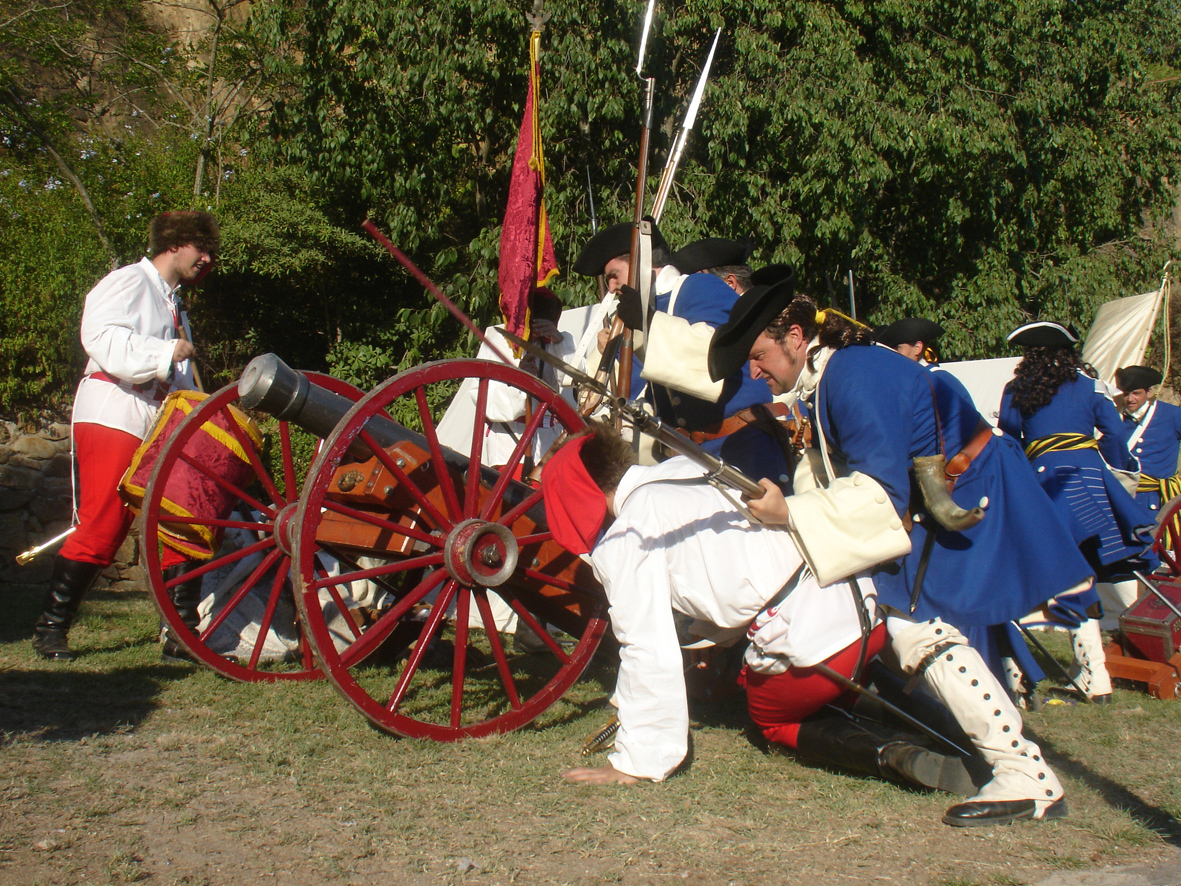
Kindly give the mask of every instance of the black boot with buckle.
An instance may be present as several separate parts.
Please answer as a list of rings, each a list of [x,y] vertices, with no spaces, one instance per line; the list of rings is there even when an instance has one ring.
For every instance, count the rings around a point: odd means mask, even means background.
[[[85,595],[103,568],[99,565],[73,560],[57,555],[54,560],[49,589],[43,613],[34,627],[33,649],[42,658],[54,661],[70,661],[75,657],[67,642],[67,636]]]

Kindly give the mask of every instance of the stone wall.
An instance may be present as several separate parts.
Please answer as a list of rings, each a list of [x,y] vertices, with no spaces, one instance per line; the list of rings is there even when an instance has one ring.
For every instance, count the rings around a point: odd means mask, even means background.
[[[25,567],[15,563],[17,555],[58,535],[71,525],[72,499],[70,437],[69,425],[55,422],[34,429],[7,422],[0,422],[0,584],[25,584],[48,582],[54,552],[60,545],[41,554]],[[106,585],[142,587],[142,571],[138,564],[137,534],[133,531],[100,581]]]

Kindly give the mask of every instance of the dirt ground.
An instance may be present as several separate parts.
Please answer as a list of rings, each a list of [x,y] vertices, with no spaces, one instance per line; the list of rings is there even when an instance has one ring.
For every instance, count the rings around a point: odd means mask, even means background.
[[[1181,843],[1181,765],[1173,748],[1181,706],[1122,689],[1110,708],[1051,705],[1027,720],[1067,787],[1072,816],[1064,821],[965,831],[945,827],[938,819],[954,797],[906,790],[882,781],[820,770],[758,747],[733,710],[708,713],[694,731],[694,754],[688,770],[659,785],[601,788],[565,784],[559,773],[580,762],[578,746],[605,718],[596,707],[610,682],[609,668],[597,668],[536,725],[510,735],[449,745],[397,739],[373,729],[325,683],[237,685],[206,671],[160,663],[150,602],[139,594],[97,595],[70,639],[85,655],[71,665],[36,662],[27,641],[39,588],[4,593],[7,617],[0,629],[0,884],[332,884],[643,884],[894,883],[957,886],[1090,883],[1127,886],[1175,879],[1091,879],[1111,865],[1177,865]]]

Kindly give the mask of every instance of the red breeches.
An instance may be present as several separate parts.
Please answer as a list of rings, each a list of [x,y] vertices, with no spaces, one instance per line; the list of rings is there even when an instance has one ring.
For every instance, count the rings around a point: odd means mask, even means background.
[[[800,723],[827,705],[836,704],[851,704],[855,694],[810,667],[792,667],[782,674],[766,675],[743,669],[742,677],[746,690],[750,717],[769,740],[795,749]],[[886,641],[885,625],[878,625],[871,634],[864,650],[858,640],[828,659],[825,663],[840,674],[852,677],[860,660],[868,661],[880,652]]]
[[[78,515],[79,521],[77,528],[66,540],[60,552],[66,559],[106,566],[111,563],[127,535],[134,516],[119,496],[119,484],[142,441],[133,434],[92,423],[76,423],[72,428],[74,452],[79,473]],[[165,567],[184,561],[183,557],[165,547],[163,559]]]

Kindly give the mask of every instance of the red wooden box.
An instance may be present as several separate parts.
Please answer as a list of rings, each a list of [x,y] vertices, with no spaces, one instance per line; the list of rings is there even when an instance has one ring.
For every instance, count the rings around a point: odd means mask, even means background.
[[[1159,662],[1167,662],[1181,647],[1181,619],[1159,597],[1147,590],[1119,619],[1125,653],[1129,655]],[[1181,610],[1181,586],[1169,583],[1160,583],[1156,586],[1177,608]]]

